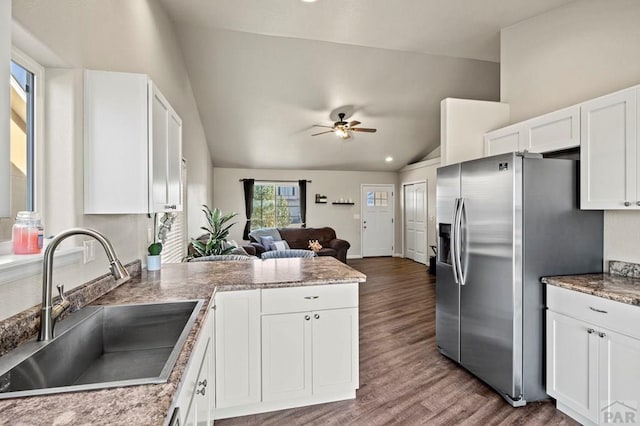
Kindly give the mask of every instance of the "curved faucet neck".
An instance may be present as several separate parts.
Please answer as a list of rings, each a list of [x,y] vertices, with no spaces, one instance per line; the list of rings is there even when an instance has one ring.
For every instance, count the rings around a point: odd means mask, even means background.
[[[38,340],[51,340],[53,337],[53,324],[56,318],[52,318],[52,292],[53,282],[52,278],[54,253],[59,244],[64,240],[70,236],[83,235],[89,236],[97,240],[101,244],[105,251],[110,264],[110,270],[115,279],[122,282],[126,281],[129,277],[129,275],[118,259],[112,246],[108,239],[102,234],[95,230],[87,228],[72,228],[58,234],[48,245],[44,253],[43,272],[42,300],[40,330]]]

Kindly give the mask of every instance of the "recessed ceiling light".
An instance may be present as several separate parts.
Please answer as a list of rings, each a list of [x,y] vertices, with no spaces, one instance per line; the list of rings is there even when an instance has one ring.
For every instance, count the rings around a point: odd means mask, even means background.
[[[387,156],[385,159],[386,162],[392,162],[393,160],[394,159],[390,156]]]

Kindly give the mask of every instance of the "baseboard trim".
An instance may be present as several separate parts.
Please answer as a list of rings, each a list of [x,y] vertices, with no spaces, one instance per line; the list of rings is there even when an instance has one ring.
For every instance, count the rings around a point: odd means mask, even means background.
[[[362,259],[362,255],[349,255],[348,254],[347,259]]]

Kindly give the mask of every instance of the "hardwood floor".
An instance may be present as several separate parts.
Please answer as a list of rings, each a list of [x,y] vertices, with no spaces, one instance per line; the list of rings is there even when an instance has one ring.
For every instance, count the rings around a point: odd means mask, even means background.
[[[397,258],[368,258],[349,261],[349,265],[367,274],[367,282],[360,286],[360,387],[355,400],[332,403],[216,421],[217,425],[380,425],[386,424],[421,425],[498,425],[524,424],[537,425],[576,425],[574,421],[556,409],[551,402],[532,403],[520,408],[513,408],[485,384],[437,352],[435,341],[435,277],[426,273],[426,266],[409,260]]]

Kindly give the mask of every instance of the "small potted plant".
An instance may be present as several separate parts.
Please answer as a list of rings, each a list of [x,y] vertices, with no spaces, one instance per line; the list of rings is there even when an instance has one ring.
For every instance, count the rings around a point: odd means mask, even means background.
[[[161,254],[163,247],[163,243],[167,237],[167,233],[171,228],[172,224],[175,219],[175,215],[171,213],[165,213],[161,219],[160,229],[156,233],[157,225],[157,214],[154,214],[154,241],[148,246],[147,263],[147,271],[157,271],[161,269]]]

